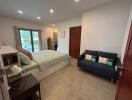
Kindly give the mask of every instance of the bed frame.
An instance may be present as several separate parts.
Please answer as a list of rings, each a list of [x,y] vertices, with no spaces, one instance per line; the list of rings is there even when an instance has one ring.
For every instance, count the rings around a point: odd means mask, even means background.
[[[65,60],[64,60],[51,66],[50,67],[50,68],[43,71],[41,70],[37,67],[34,69],[30,71],[24,73],[24,75],[28,74],[32,74],[33,76],[37,78],[38,81],[40,81],[52,74],[67,66],[70,64],[70,58]]]

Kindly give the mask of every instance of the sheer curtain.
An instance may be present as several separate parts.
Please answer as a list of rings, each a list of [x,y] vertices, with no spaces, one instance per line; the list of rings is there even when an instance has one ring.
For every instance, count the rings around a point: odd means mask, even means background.
[[[18,30],[18,27],[15,26],[14,28],[15,34],[16,43],[16,47],[19,51],[21,49],[21,45],[20,38]]]

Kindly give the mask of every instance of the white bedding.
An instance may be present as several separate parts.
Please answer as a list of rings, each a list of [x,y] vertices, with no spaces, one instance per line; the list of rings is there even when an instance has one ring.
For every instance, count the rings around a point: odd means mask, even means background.
[[[66,54],[59,52],[51,50],[46,50],[42,51],[33,53],[32,52],[33,58],[38,64],[40,69],[43,70],[44,70],[57,63],[65,60],[69,59],[69,56]]]

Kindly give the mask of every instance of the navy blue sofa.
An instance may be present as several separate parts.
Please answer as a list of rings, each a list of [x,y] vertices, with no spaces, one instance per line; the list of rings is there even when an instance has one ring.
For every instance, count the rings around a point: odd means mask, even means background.
[[[115,81],[119,79],[119,74],[120,70],[119,68],[121,64],[120,59],[118,58],[116,53],[112,53],[97,51],[85,50],[85,52],[81,55],[79,56],[78,61],[78,67],[79,67],[89,72],[105,78],[108,79],[113,80],[113,82],[117,82]],[[108,58],[113,59],[113,66],[111,66],[104,64],[98,63],[98,58],[99,56]],[[92,62],[92,61],[85,60],[85,54],[90,54],[96,56],[97,56],[96,62]]]

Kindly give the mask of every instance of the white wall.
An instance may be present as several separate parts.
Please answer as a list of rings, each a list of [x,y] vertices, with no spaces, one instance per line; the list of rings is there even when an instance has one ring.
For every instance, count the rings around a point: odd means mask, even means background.
[[[78,17],[68,20],[62,22],[57,24],[58,32],[58,51],[66,53],[70,54],[69,53],[69,28],[72,27],[77,26],[81,26],[82,24],[82,19],[80,15],[79,17]],[[61,35],[65,30],[65,38],[62,38]]]
[[[123,61],[125,51],[128,38],[130,27],[132,20],[132,4],[131,7],[129,16],[128,23],[126,29],[126,31],[124,35],[123,45],[122,46],[121,57],[122,59],[121,60]]]
[[[82,15],[82,30],[81,47],[81,52],[82,52],[86,49],[96,50],[100,50],[108,52],[115,52],[119,54],[120,57],[121,53],[121,50],[124,36],[125,30],[127,23],[129,13],[130,5],[130,1],[132,0],[117,0],[115,1],[110,3],[99,7],[97,7],[87,12]]]
[[[34,23],[24,21],[18,20],[12,18],[4,17],[0,16],[0,41],[1,41],[3,45],[10,45],[14,47],[16,47],[15,34],[13,27],[15,26],[25,28],[38,29],[42,30],[42,34],[43,46],[44,49],[47,49],[47,45],[46,41],[47,37],[45,37],[49,34],[51,33],[49,32],[53,32],[53,29],[50,27],[45,26]]]
[[[17,45],[14,43],[16,43],[15,38],[15,33],[13,28],[14,26],[26,28],[39,29],[41,28],[41,26],[36,24],[26,22],[17,20],[15,19],[4,17],[0,17],[0,23],[1,21],[0,25],[3,27],[0,27],[0,37],[2,38],[0,38],[2,42],[2,44],[6,45],[10,45],[9,44],[14,47]]]

